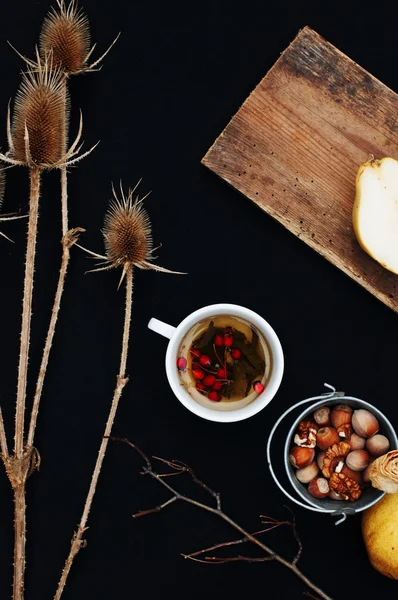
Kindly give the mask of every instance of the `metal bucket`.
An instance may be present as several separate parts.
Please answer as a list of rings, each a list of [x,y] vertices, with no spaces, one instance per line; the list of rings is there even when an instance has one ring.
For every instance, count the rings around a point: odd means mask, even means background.
[[[314,512],[328,513],[339,518],[335,523],[337,525],[345,521],[346,517],[360,512],[370,507],[383,497],[383,492],[371,487],[365,489],[361,497],[353,503],[344,501],[338,501],[327,498],[323,499],[317,499],[310,495],[306,487],[298,481],[295,475],[295,471],[290,462],[289,457],[292,440],[299,423],[309,417],[313,411],[322,406],[333,406],[339,404],[348,404],[354,408],[363,408],[370,411],[377,417],[380,427],[380,433],[386,436],[390,442],[390,450],[398,449],[398,440],[397,435],[390,421],[374,406],[358,398],[347,396],[343,392],[339,392],[332,386],[324,384],[333,391],[314,397],[308,398],[299,402],[285,411],[277,421],[271,431],[267,444],[267,461],[272,476],[281,491],[292,501],[298,505]],[[284,460],[287,476],[294,490],[306,503],[301,502],[288,493],[279,481],[273,469],[271,458],[271,445],[273,437],[279,425],[286,416],[299,407],[310,402],[311,406],[306,408],[295,421],[291,427],[287,436],[284,449]]]

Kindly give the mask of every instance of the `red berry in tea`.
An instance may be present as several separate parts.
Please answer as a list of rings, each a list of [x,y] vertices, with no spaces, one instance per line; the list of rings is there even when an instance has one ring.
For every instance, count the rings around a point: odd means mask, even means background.
[[[238,360],[240,359],[242,355],[241,351],[237,348],[234,348],[231,352],[231,356],[234,360]]]
[[[232,335],[229,333],[223,335],[223,345],[227,347],[233,346],[232,345],[234,340]]]
[[[202,381],[203,381],[204,386],[208,387],[212,387],[216,381],[216,379],[214,375],[206,375]]]
[[[201,380],[203,379],[205,375],[203,370],[201,369],[193,369],[192,372],[193,375],[196,380]]]
[[[223,339],[222,335],[218,334],[214,337],[214,342],[216,346],[220,347],[223,346]]]
[[[180,370],[184,370],[187,366],[187,361],[185,357],[179,357],[177,360],[177,368]]]
[[[199,363],[204,367],[209,367],[211,364],[211,360],[209,357],[209,356],[202,354],[199,359]]]
[[[271,356],[267,341],[262,335],[252,324],[239,317],[231,315],[217,315],[195,323],[182,341],[178,355],[182,358],[188,356],[188,365],[182,361],[177,364],[181,366],[179,373],[181,383],[194,398],[200,401],[199,394],[215,403],[230,403],[233,410],[236,402],[248,400],[242,405],[248,404],[257,394],[263,393],[265,387],[263,383],[269,375],[271,363]],[[217,405],[214,410],[221,409]],[[228,409],[227,405],[222,407]]]
[[[219,368],[217,372],[217,377],[220,379],[227,379],[228,371],[222,368]]]
[[[253,383],[253,387],[254,391],[258,394],[260,394],[264,391],[265,387],[261,381],[256,381]]]

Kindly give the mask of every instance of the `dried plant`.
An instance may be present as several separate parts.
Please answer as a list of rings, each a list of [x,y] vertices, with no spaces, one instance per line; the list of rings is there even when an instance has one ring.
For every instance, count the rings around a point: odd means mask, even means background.
[[[41,177],[44,171],[74,164],[92,151],[79,155],[80,148],[79,143],[82,130],[82,121],[76,138],[68,151],[65,146],[65,101],[62,84],[63,76],[59,69],[53,68],[50,54],[46,56],[43,62],[38,58],[35,68],[29,67],[22,77],[22,82],[16,98],[12,123],[10,117],[10,106],[7,121],[7,132],[9,147],[7,154],[0,154],[0,159],[7,164],[28,167],[30,174],[30,187],[28,233],[26,256],[24,286],[16,408],[14,454],[10,455],[8,451],[3,422],[1,426],[2,434],[2,456],[8,476],[14,491],[15,517],[14,579],[14,600],[23,598],[24,582],[26,534],[26,512],[25,491],[27,476],[37,463],[37,453],[31,444],[25,442],[25,409],[34,275]]]
[[[43,23],[42,30],[40,36],[40,47],[41,55],[44,56],[49,51],[53,52],[54,65],[68,75],[80,73],[87,68],[87,59],[90,49],[90,38],[89,23],[87,18],[83,13],[81,9],[79,10],[75,1],[70,2],[68,7],[63,0],[57,0],[58,10],[52,8]]]
[[[66,145],[67,141],[69,121],[69,107],[67,81],[69,76],[80,73],[94,71],[118,39],[119,35],[102,56],[89,66],[87,62],[94,49],[95,45],[90,49],[90,38],[89,23],[87,18],[78,7],[77,1],[73,0],[67,5],[64,0],[57,0],[58,10],[52,8],[43,23],[40,39],[40,56],[43,61],[49,54],[52,58],[52,64],[54,68],[62,73],[61,86],[61,93],[63,97],[63,110],[64,118],[63,141]],[[50,355],[70,258],[70,250],[84,230],[80,227],[69,229],[68,210],[68,178],[67,163],[61,166],[61,207],[62,229],[62,255],[58,282],[49,326],[40,369],[36,387],[28,436],[28,445],[33,446],[36,423],[37,419],[46,372]],[[35,68],[36,63],[22,56],[31,68]]]
[[[266,527],[251,534],[244,529],[222,510],[221,496],[198,478],[190,467],[181,461],[174,460],[170,461],[154,456],[153,458],[170,469],[164,473],[156,470],[148,456],[134,444],[125,438],[110,437],[109,439],[126,443],[139,453],[144,462],[141,473],[149,476],[170,492],[170,498],[158,506],[132,514],[133,518],[158,513],[171,504],[177,501],[185,502],[219,517],[237,531],[242,537],[236,540],[218,543],[206,548],[187,554],[182,554],[183,558],[206,564],[223,564],[233,562],[248,562],[255,563],[276,561],[288,569],[304,582],[316,595],[324,600],[333,600],[306,576],[302,572],[297,565],[302,553],[302,545],[297,532],[294,516],[292,521],[282,521],[266,516],[261,516],[262,522]],[[298,551],[291,561],[284,558],[260,540],[259,536],[279,527],[286,524],[291,527],[295,539],[298,545]],[[193,482],[206,491],[215,501],[215,506],[203,503],[180,492],[168,483],[168,477],[188,474]],[[240,555],[230,557],[226,556],[213,556],[213,552],[222,548],[240,545],[246,543],[251,543],[263,552],[265,556],[255,557]]]
[[[108,270],[117,267],[122,267],[122,274],[119,286],[126,278],[126,293],[125,312],[120,365],[110,410],[91,481],[80,522],[77,530],[73,536],[70,549],[54,599],[59,600],[62,595],[74,558],[85,544],[83,536],[87,528],[87,522],[97,485],[99,477],[119,403],[123,390],[128,381],[126,374],[126,368],[128,352],[132,304],[133,278],[133,270],[135,266],[141,269],[152,269],[168,273],[183,274],[168,270],[151,263],[153,259],[153,251],[151,227],[148,215],[143,206],[143,201],[147,196],[141,199],[133,196],[137,186],[125,195],[120,183],[121,198],[118,198],[112,185],[114,198],[111,202],[105,219],[103,233],[106,251],[106,255],[101,255],[79,246],[91,255],[103,261],[94,271]]]
[[[24,592],[26,511],[25,496],[26,480],[39,461],[39,455],[34,446],[35,431],[42,392],[61,302],[70,255],[70,249],[76,242],[83,228],[68,229],[67,167],[75,164],[90,153],[93,148],[81,155],[82,116],[76,139],[67,151],[69,122],[69,100],[67,80],[70,75],[97,70],[99,64],[115,42],[117,38],[103,55],[91,65],[87,63],[96,45],[90,49],[90,37],[87,19],[77,7],[77,1],[57,0],[58,10],[53,9],[44,21],[40,39],[40,52],[37,48],[35,61],[21,55],[27,66],[27,72],[23,74],[21,86],[16,98],[12,121],[9,107],[7,121],[8,152],[0,155],[0,160],[11,166],[20,165],[29,167],[30,177],[30,191],[28,237],[26,258],[20,352],[18,375],[14,454],[9,453],[4,425],[0,409],[0,434],[1,456],[14,491],[15,505],[14,600],[22,600]],[[62,257],[57,288],[36,386],[28,433],[25,440],[25,411],[33,285],[41,176],[46,169],[61,169]],[[22,218],[14,215],[4,215],[1,220]],[[3,172],[0,172],[0,192]]]

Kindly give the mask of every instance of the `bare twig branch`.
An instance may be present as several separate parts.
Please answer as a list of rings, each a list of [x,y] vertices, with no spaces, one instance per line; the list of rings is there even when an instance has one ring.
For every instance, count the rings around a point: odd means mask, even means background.
[[[207,492],[216,500],[217,508],[221,511],[221,501],[220,494],[211,489],[210,487],[197,478],[193,470],[187,465],[184,462],[176,460],[170,461],[154,456],[153,458],[170,466],[170,467],[183,473],[188,473],[191,477],[194,483],[203,488]]]
[[[194,482],[207,491],[216,499],[217,508],[207,505],[181,493],[170,485],[164,477],[164,473],[159,473],[154,469],[150,460],[140,449],[126,439],[122,440],[138,451],[145,462],[141,473],[148,475],[169,491],[172,495],[173,502],[179,500],[188,503],[208,512],[216,515],[242,534],[242,539],[213,546],[204,550],[182,556],[186,558],[207,564],[220,564],[239,561],[256,562],[275,561],[280,563],[296,575],[300,579],[323,600],[330,600],[332,599],[301,572],[296,563],[301,552],[301,544],[299,544],[299,551],[294,560],[290,562],[275,552],[268,546],[258,539],[257,535],[282,524],[289,524],[293,529],[296,538],[295,522],[280,522],[272,518],[264,517],[265,521],[270,527],[265,530],[252,534],[248,532],[221,510],[221,503],[219,495],[198,479],[190,467],[179,461],[169,461],[155,458],[175,471],[189,473]],[[197,558],[201,554],[223,546],[231,546],[248,541],[252,543],[265,552],[266,557],[254,558],[241,556],[230,558],[215,557]],[[158,512],[170,504],[170,502],[166,502],[148,511],[141,511],[132,516],[136,517]]]
[[[207,548],[188,554],[181,554],[185,558],[191,558],[225,547],[233,546],[242,544],[250,541],[246,536],[240,539],[227,542],[223,542],[219,543]],[[276,521],[275,519],[276,523],[268,528],[254,532],[250,535],[255,536],[260,535],[268,532],[284,524],[291,525],[291,523],[286,521]]]
[[[274,556],[256,557],[251,557],[243,556],[239,555],[234,557],[221,557],[209,556],[204,559],[199,559],[192,556],[183,554],[182,556],[187,559],[197,562],[205,564],[223,564],[233,562],[238,562],[240,561],[253,563],[266,562],[274,560]]]
[[[177,498],[175,497],[171,497],[171,498],[162,504],[155,507],[154,508],[141,511],[132,515],[134,519],[135,518],[154,513],[159,512],[163,509],[177,500]]]

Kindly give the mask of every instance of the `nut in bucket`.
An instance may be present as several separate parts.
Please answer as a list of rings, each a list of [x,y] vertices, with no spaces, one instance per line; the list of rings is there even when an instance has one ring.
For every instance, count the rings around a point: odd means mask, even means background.
[[[271,474],[278,486],[290,500],[303,507],[316,512],[328,513],[340,517],[336,524],[343,522],[347,515],[363,511],[381,499],[384,493],[370,486],[366,474],[367,467],[378,456],[379,449],[388,447],[392,450],[398,448],[398,439],[395,431],[388,419],[374,406],[360,399],[338,392],[331,386],[324,384],[333,391],[322,395],[306,399],[289,408],[276,422],[270,434],[267,445],[267,459]],[[288,479],[294,491],[304,502],[297,499],[284,489],[275,474],[271,460],[271,445],[274,433],[284,418],[292,411],[305,404],[310,404],[295,421],[288,432],[284,448],[284,463]]]

